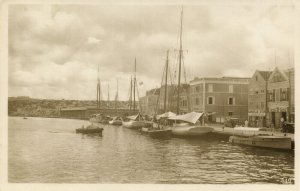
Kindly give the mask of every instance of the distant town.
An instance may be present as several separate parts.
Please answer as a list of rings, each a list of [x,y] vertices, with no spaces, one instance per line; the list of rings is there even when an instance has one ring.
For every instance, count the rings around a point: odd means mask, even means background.
[[[67,100],[61,99],[63,100],[41,99],[31,98],[27,96],[20,96],[16,97],[8,97],[8,116],[17,116],[40,117],[57,117],[74,118],[78,118],[87,119],[90,117],[85,115],[81,115],[81,113],[89,109],[97,113],[96,104],[96,100]],[[118,101],[117,103],[114,101],[106,102],[108,101],[101,101],[101,108],[104,109],[110,108],[113,109],[117,107],[119,109],[126,109],[128,106],[128,102],[124,101]],[[78,115],[78,110],[79,112],[80,115]]]
[[[244,120],[248,120],[250,126],[280,127],[282,118],[288,122],[294,122],[294,113],[295,109],[294,94],[294,69],[281,70],[276,68],[272,71],[264,71],[256,70],[251,78],[222,77],[216,78],[211,78],[207,77],[201,78],[195,78],[188,84],[183,84],[180,88],[180,113],[186,113],[192,111],[201,112],[205,111],[208,115],[208,123],[223,123],[229,118],[238,120],[241,124]],[[88,119],[91,115],[99,112],[109,114],[127,115],[136,112],[130,110],[129,101],[109,101],[102,100],[99,108],[96,107],[96,100],[58,100],[36,99],[24,96],[19,97],[9,97],[8,102],[8,115],[13,116],[54,117],[73,118]],[[176,95],[177,89],[176,85],[168,85],[168,87],[163,86],[147,91],[145,96],[139,98],[138,109],[142,114],[152,116],[163,111],[164,107],[169,111],[176,112]],[[163,105],[163,99],[166,99],[166,106]],[[165,89],[168,94],[165,96]]]

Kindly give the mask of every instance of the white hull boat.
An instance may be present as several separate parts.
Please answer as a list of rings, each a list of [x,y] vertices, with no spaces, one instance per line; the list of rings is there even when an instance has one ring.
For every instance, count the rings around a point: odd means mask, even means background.
[[[292,148],[292,143],[291,138],[282,136],[262,136],[258,135],[256,136],[252,136],[248,137],[244,136],[232,136],[229,138],[229,142],[236,144],[237,144],[260,147],[278,149],[291,150]]]
[[[121,125],[122,125],[122,121],[120,120],[111,120],[113,121],[109,121],[109,124],[118,126]]]
[[[118,126],[121,125],[122,125],[122,121],[120,117],[114,117],[110,122],[109,120],[109,124]]]
[[[189,137],[196,136],[201,136],[205,134],[209,133],[213,131],[213,128],[208,126],[202,125],[204,126],[201,125],[199,120],[203,114],[203,113],[192,112],[182,115],[180,115],[169,117],[169,120],[172,120],[176,122],[171,126],[172,132],[172,134],[175,136],[185,136]],[[175,121],[179,121],[179,123],[178,123]]]
[[[186,123],[187,124],[178,124],[174,125],[171,129],[172,129],[172,134],[175,136],[201,136],[205,134],[209,133],[213,131],[213,128],[208,126],[193,126]]]
[[[260,131],[260,128],[239,127],[234,128],[234,130],[235,135],[229,137],[229,142],[236,144],[239,144],[243,145],[260,147],[276,149],[291,150],[292,148],[292,141],[290,137],[282,136],[274,136]]]

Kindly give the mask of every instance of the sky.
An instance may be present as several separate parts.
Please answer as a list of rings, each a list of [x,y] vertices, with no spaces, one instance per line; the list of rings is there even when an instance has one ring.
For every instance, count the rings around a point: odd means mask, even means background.
[[[9,5],[8,24],[9,54],[8,65],[9,73],[8,96],[29,96],[34,98],[92,100],[96,100],[97,72],[99,65],[99,75],[101,82],[102,99],[107,101],[108,83],[110,92],[110,100],[114,99],[118,82],[119,100],[129,100],[130,79],[134,72],[134,63],[135,57],[137,62],[137,76],[139,97],[143,96],[146,91],[161,85],[167,50],[170,50],[169,61],[174,84],[177,76],[181,5],[102,4],[82,5],[19,5]],[[182,80],[188,82],[195,77],[220,77],[224,76],[241,77],[251,77],[256,70],[272,70],[276,67],[283,69],[294,67],[294,30],[295,10],[294,6],[258,5],[183,5],[183,33],[182,37],[184,65]]]

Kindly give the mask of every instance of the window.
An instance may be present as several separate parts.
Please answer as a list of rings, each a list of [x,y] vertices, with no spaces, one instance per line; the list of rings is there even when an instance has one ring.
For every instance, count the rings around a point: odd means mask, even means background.
[[[213,97],[208,97],[208,104],[211,104],[209,105],[214,104],[214,100]]]
[[[213,92],[213,84],[208,84],[208,92]]]
[[[233,112],[228,112],[228,116],[233,116]]]
[[[229,85],[229,93],[233,93],[233,85]]]
[[[195,89],[196,92],[199,92],[200,91],[200,87],[198,86],[196,86]]]
[[[199,98],[196,98],[195,101],[196,105],[199,105]]]
[[[187,100],[183,100],[183,106],[185,106],[186,108],[187,104]]]
[[[286,101],[287,99],[287,89],[280,89],[281,99],[281,101]]]
[[[269,94],[268,97],[268,101],[275,101],[275,90],[269,90],[268,93]]]
[[[264,102],[261,102],[261,108],[264,109],[264,104],[265,106]]]
[[[233,105],[234,103],[234,98],[233,97],[229,97],[228,99],[228,103],[229,105]]]
[[[187,105],[187,100],[182,100],[181,102],[181,106],[186,107]]]
[[[276,89],[276,92],[274,89],[276,96],[275,94],[275,99],[273,100],[280,101],[280,89]]]

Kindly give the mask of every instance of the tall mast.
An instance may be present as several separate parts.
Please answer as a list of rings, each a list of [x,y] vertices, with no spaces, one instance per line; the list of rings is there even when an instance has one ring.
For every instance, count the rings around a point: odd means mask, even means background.
[[[130,88],[130,112],[132,109],[132,77],[131,75]]]
[[[107,104],[107,108],[109,108],[109,82],[108,84],[108,91]]]
[[[179,70],[178,83],[177,102],[177,114],[179,114],[179,105],[180,85],[181,73],[181,69],[182,53],[182,29],[183,13],[183,7],[181,13],[181,18],[180,33],[180,42],[179,57]]]
[[[117,81],[117,90],[115,100],[115,110],[117,108],[118,94],[118,78]]]
[[[99,111],[99,99],[98,101],[99,97],[99,85],[97,81],[97,95],[96,99],[97,111]]]
[[[164,103],[164,114],[166,112],[166,108],[167,94],[167,83],[168,69],[168,62],[169,50],[167,50],[167,54],[166,65],[166,69],[165,84],[165,88]]]
[[[133,110],[135,113],[135,93],[136,79],[136,57],[135,59],[135,64],[134,68],[135,66],[134,70],[135,68],[134,73],[133,88],[133,99],[134,97],[133,104]]]
[[[98,113],[100,110],[101,95],[100,83],[99,72],[99,65],[98,63],[98,68],[97,83],[97,107]]]

